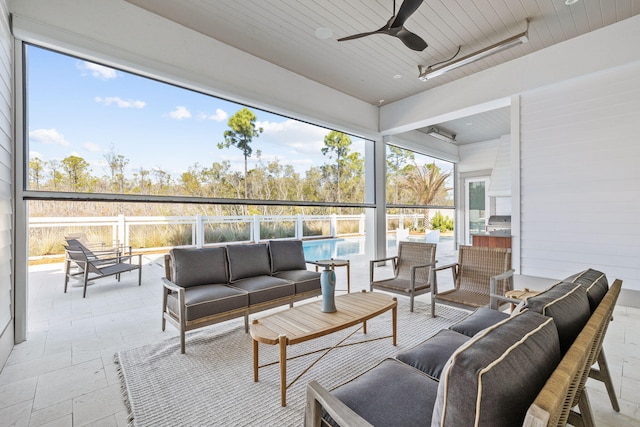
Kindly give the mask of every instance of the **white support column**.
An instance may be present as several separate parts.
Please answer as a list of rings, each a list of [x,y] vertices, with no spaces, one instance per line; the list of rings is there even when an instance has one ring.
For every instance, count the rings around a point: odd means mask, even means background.
[[[197,216],[196,214],[195,224],[195,228],[194,232],[195,238],[195,244],[196,248],[202,248],[204,244],[204,224],[202,215],[198,214]]]
[[[301,214],[297,214],[296,218],[295,233],[295,238],[298,239],[302,239],[304,236],[303,217]]]
[[[112,235],[112,239],[116,241],[119,245],[123,245],[123,247],[129,246],[129,238],[128,227],[126,227],[126,219],[124,214],[120,213],[118,216],[118,220],[117,225],[113,231],[118,235]]]
[[[374,209],[367,209],[366,231],[367,241],[366,254],[369,259],[382,258],[386,257],[386,155],[386,144],[381,137],[372,143],[366,146],[365,162],[366,202],[374,202],[376,206]]]
[[[257,244],[260,240],[260,220],[258,215],[253,215],[253,219],[252,230],[251,240]]]

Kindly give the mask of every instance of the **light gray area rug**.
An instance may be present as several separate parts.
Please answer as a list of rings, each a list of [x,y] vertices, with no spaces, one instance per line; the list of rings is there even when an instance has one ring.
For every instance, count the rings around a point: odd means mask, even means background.
[[[270,426],[303,426],[306,384],[315,379],[324,387],[330,389],[362,373],[384,359],[416,345],[465,316],[468,312],[444,306],[437,306],[437,318],[431,319],[428,304],[416,301],[415,311],[410,313],[405,306],[398,309],[398,345],[394,347],[390,338],[335,349],[325,356],[287,390],[287,407],[280,406],[279,369],[278,363],[259,370],[259,382],[253,382],[252,343],[250,335],[244,332],[243,319],[238,319],[187,334],[186,354],[180,354],[178,337],[159,343],[117,353],[114,358],[119,367],[126,404],[131,412],[131,424],[137,426],[249,426],[260,424]],[[315,340],[288,347],[288,357],[335,345],[353,331],[354,327]],[[391,313],[387,312],[369,321],[366,336],[360,330],[345,342],[352,342],[391,335]],[[287,381],[292,382],[321,352],[287,361]],[[260,345],[260,365],[278,360],[277,346]]]

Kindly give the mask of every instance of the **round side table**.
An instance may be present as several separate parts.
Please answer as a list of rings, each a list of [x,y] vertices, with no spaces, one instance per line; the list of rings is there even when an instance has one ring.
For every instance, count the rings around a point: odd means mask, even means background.
[[[315,270],[318,271],[318,265],[330,265],[331,270],[335,270],[335,267],[346,267],[347,271],[347,293],[350,293],[350,260],[336,259],[331,258],[331,259],[320,260],[316,260],[315,263],[316,265]]]

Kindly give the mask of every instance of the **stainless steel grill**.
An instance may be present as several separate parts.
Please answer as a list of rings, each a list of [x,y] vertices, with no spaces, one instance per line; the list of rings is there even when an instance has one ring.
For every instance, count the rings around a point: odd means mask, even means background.
[[[489,217],[488,222],[486,226],[486,232],[492,235],[511,235],[511,215],[493,215]]]

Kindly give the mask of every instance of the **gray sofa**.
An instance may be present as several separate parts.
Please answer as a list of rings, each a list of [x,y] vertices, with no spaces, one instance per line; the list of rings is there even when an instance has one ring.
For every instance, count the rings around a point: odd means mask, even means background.
[[[542,393],[543,386],[558,389],[564,384],[574,395],[556,396],[566,407],[562,420],[566,423],[572,407],[582,402],[580,394],[591,366],[598,354],[610,315],[606,313],[595,318],[592,314],[604,296],[608,294],[607,307],[611,312],[621,285],[620,280],[615,283],[615,295],[609,295],[606,277],[593,269],[587,271],[560,282],[523,304],[511,315],[486,308],[478,309],[460,322],[411,349],[402,352],[329,392],[314,381],[308,385],[306,422],[308,426],[317,426],[321,417],[331,425],[368,426],[414,426],[421,425],[442,426],[512,426],[525,424],[525,420],[539,422],[530,412]],[[590,343],[591,349],[576,348],[578,335]],[[564,371],[558,374],[558,366],[576,368],[573,377]],[[580,407],[581,417],[590,417],[588,402]],[[552,375],[560,375],[561,379],[550,386],[545,384]],[[587,326],[587,322],[598,322],[597,327]],[[585,353],[590,354],[592,358],[587,361]],[[564,383],[576,382],[570,387]],[[553,410],[563,410],[561,405]]]
[[[291,306],[297,301],[321,295],[320,273],[307,270],[301,240],[274,240],[266,243],[244,245],[240,244],[198,249],[188,248],[173,248],[165,258],[165,276],[163,280],[162,331],[168,322],[180,330],[181,353],[185,353],[185,332],[234,318],[245,317],[245,331],[248,331],[248,316],[252,313],[287,304]]]

